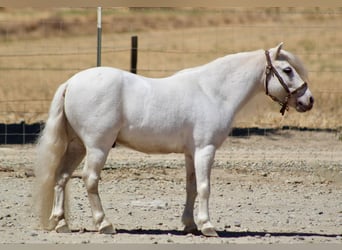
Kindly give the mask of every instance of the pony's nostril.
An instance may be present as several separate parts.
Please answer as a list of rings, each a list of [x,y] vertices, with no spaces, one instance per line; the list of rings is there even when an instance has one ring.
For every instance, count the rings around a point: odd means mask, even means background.
[[[296,103],[300,106],[303,106],[303,103],[300,101],[299,101]]]
[[[309,100],[312,105],[314,102],[314,98],[311,96]]]

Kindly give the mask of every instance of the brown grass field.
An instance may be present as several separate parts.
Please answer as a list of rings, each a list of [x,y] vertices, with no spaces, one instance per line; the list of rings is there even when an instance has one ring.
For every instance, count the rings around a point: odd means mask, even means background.
[[[164,77],[182,69],[202,64],[221,56],[232,53],[273,47],[283,40],[286,49],[301,57],[309,71],[309,86],[315,96],[315,105],[313,110],[304,114],[299,114],[292,110],[283,117],[279,113],[279,107],[264,95],[257,96],[237,117],[235,126],[244,127],[270,127],[293,126],[319,128],[340,128],[342,124],[342,59],[342,9],[308,8],[263,8],[195,9],[191,8],[175,9],[137,9],[117,8],[103,10],[102,65],[111,66],[129,70],[130,58],[130,37],[137,34],[139,38],[138,73],[152,77]],[[80,70],[96,65],[96,9],[49,9],[45,10],[25,9],[0,9],[0,122],[10,123],[24,121],[28,123],[45,121],[50,101],[58,85]]]

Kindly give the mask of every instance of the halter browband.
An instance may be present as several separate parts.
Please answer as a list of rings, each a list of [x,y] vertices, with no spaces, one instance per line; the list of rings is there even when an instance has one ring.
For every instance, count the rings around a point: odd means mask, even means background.
[[[303,89],[307,89],[307,83],[305,82],[299,87],[293,91],[291,92],[290,90],[280,75],[277,71],[273,66],[271,60],[268,50],[265,50],[266,59],[267,63],[266,70],[265,88],[266,94],[267,95],[271,97],[273,101],[275,101],[279,103],[281,107],[280,112],[283,116],[286,110],[288,111],[289,109],[288,102],[291,96],[296,94]],[[273,74],[275,75],[280,83],[287,93],[287,95],[284,100],[284,101],[279,100],[278,98],[270,94],[268,90],[268,83],[270,78]]]

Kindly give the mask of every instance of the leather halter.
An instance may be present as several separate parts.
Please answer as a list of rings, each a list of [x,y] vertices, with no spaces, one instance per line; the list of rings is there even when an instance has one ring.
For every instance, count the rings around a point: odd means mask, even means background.
[[[281,106],[280,112],[283,116],[286,110],[288,111],[289,109],[288,103],[291,97],[298,94],[299,93],[303,90],[306,91],[307,87],[307,83],[305,82],[299,87],[293,91],[291,92],[289,88],[284,81],[272,64],[268,49],[265,52],[267,64],[266,69],[265,87],[266,95],[271,96],[272,100],[278,102]],[[278,98],[270,94],[268,90],[268,85],[269,79],[274,75],[277,77],[279,82],[285,90],[287,92],[287,96],[285,97],[284,101],[279,100]]]

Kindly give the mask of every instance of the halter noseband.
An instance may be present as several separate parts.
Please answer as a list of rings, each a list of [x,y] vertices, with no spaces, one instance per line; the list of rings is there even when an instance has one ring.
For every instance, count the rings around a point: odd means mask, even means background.
[[[271,60],[268,49],[265,52],[267,64],[266,69],[265,87],[266,95],[270,96],[274,101],[278,102],[281,106],[280,112],[283,116],[286,110],[288,111],[289,109],[288,102],[291,96],[295,95],[299,92],[304,89],[306,90],[307,88],[307,83],[305,82],[299,87],[293,91],[291,92],[290,90],[280,75],[277,71],[273,66]],[[273,75],[273,74],[277,77],[280,83],[287,93],[287,95],[284,100],[284,101],[279,100],[278,98],[270,94],[268,90],[268,84],[269,80]]]

